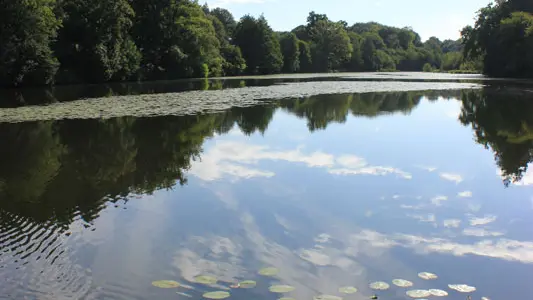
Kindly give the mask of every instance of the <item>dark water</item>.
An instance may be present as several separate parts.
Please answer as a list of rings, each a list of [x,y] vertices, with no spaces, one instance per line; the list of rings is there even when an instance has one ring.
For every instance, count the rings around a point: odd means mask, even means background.
[[[448,299],[464,299],[468,296],[449,289],[447,284],[466,284],[477,287],[471,299],[529,299],[533,291],[530,281],[533,276],[533,174],[526,169],[533,158],[533,94],[524,90],[489,87],[480,90],[380,93],[318,96],[304,99],[272,101],[265,105],[191,116],[30,122],[14,124],[0,123],[0,299],[188,299],[178,291],[200,300],[204,292],[227,289],[230,284],[247,278],[259,282],[254,289],[231,289],[232,299],[276,299],[280,296],[267,290],[274,282],[296,287],[288,296],[301,300],[321,294],[340,295],[337,288],[347,285],[358,287],[358,293],[343,296],[346,300],[368,299],[376,292],[381,299],[407,299],[404,289],[391,284],[393,278],[412,280],[415,289],[437,288],[449,291]],[[172,279],[191,287],[161,289],[151,286],[152,280]],[[193,278],[201,273],[218,277],[219,286],[195,284]],[[273,278],[256,275],[259,269],[268,265],[279,269],[279,274]],[[372,291],[367,284],[382,280],[392,285],[388,291]],[[427,270],[440,276],[434,281],[421,280],[416,274]]]

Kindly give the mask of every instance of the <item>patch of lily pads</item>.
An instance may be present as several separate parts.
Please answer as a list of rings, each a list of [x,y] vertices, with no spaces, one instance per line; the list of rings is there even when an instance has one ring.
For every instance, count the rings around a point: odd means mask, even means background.
[[[391,282],[395,285],[399,287],[403,287],[404,288],[413,286],[413,283],[410,281],[402,279],[395,279]]]
[[[293,291],[295,289],[293,286],[287,285],[273,285],[268,289],[272,292],[275,293],[285,293]]]
[[[224,299],[230,297],[230,293],[225,291],[215,291],[213,292],[208,292],[203,294],[203,297],[209,299]]]
[[[428,272],[422,272],[418,274],[419,277],[426,280],[434,280],[438,278],[439,277],[435,274]]]
[[[406,295],[412,298],[425,298],[431,296],[431,293],[427,290],[411,290],[406,292]]]
[[[265,276],[274,276],[278,274],[279,272],[280,271],[276,268],[272,267],[266,267],[259,270],[258,274]]]
[[[194,277],[194,281],[201,284],[211,285],[217,283],[217,279],[215,277],[207,275],[199,275]]]
[[[152,285],[159,288],[178,288],[180,285],[181,284],[177,282],[172,280],[158,280],[152,282]]]
[[[374,282],[369,285],[370,288],[376,290],[385,290],[389,289],[390,285],[388,283],[379,281],[378,282]]]

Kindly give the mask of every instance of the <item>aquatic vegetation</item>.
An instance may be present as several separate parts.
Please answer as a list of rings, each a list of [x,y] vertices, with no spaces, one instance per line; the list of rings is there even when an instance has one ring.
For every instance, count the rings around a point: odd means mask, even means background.
[[[271,267],[267,267],[259,270],[258,274],[265,276],[274,276],[278,274],[279,270],[277,268]]]
[[[426,280],[433,280],[438,278],[439,277],[435,274],[427,272],[422,272],[418,274],[419,277]]]
[[[278,293],[284,293],[293,291],[295,289],[293,286],[287,285],[274,285],[269,288],[269,289],[271,292]]]
[[[341,293],[350,294],[355,293],[359,290],[358,289],[352,286],[347,286],[339,288],[339,292]]]
[[[399,287],[409,287],[413,286],[413,283],[410,281],[402,279],[395,279],[391,282],[395,285]]]
[[[176,292],[176,294],[187,297],[192,298],[193,296],[192,295],[181,292]]]
[[[152,284],[153,286],[161,288],[176,288],[180,286],[181,285],[177,282],[172,280],[160,280],[156,281],[153,281]]]
[[[296,300],[294,298],[290,297],[282,297],[277,300]]]
[[[390,285],[388,283],[384,282],[374,282],[369,285],[369,286],[371,289],[378,290],[385,290],[389,289]]]
[[[215,277],[207,275],[201,275],[194,277],[194,281],[198,283],[209,285],[214,284],[216,284],[217,280]]]
[[[203,294],[203,297],[209,299],[224,299],[230,297],[230,293],[225,291],[215,291],[213,292],[208,292]]]
[[[448,296],[448,293],[446,291],[438,289],[429,289],[429,291],[432,296],[441,297]]]
[[[431,293],[427,290],[411,290],[406,292],[406,295],[412,298],[423,298],[431,296]]]
[[[464,284],[449,284],[448,287],[459,292],[466,293],[468,293],[476,291],[476,289],[475,287]]]
[[[256,286],[256,281],[250,280],[246,280],[238,283],[238,287],[243,288],[252,288]]]

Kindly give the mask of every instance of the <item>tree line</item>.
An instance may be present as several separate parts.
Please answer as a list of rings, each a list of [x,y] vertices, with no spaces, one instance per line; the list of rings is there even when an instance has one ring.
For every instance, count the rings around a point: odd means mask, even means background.
[[[474,26],[467,26],[462,31],[465,57],[475,60],[481,60],[484,73],[490,76],[507,77],[522,77],[529,78],[533,77],[533,0],[499,0],[481,9],[478,13],[478,17]]]
[[[263,15],[257,18],[247,15],[237,21],[228,10],[221,8],[211,9],[192,0],[156,0],[150,1],[116,0],[0,0],[0,86],[48,85],[55,83],[97,83],[115,81],[162,80],[181,78],[307,72],[399,70],[405,71],[438,70],[474,70],[476,65],[462,55],[463,46],[460,41],[449,40],[441,41],[435,36],[424,42],[411,28],[396,28],[372,22],[349,25],[344,21],[332,21],[326,15],[310,12],[306,23],[288,32],[274,32]]]

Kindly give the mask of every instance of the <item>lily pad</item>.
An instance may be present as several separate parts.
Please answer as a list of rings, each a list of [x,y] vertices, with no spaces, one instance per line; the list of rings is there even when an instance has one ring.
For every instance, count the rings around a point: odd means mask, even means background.
[[[429,291],[432,296],[441,297],[448,296],[448,293],[446,291],[438,289],[430,289]]]
[[[347,286],[343,287],[340,287],[339,290],[340,293],[348,294],[352,294],[357,292],[358,290],[358,289],[352,286]]]
[[[209,285],[214,284],[216,284],[217,280],[215,277],[207,275],[201,275],[194,277],[194,281],[198,283]]]
[[[256,285],[257,284],[256,281],[250,280],[247,280],[239,282],[238,286],[241,288],[254,288]]]
[[[282,297],[277,300],[296,300],[294,298],[290,297]]]
[[[422,272],[418,274],[419,277],[426,280],[433,280],[438,278],[439,277],[435,274],[427,272]]]
[[[313,297],[313,300],[342,300],[342,297],[341,297],[330,295],[322,294],[324,295],[321,295]]]
[[[481,300],[491,300],[487,297],[481,297]]]
[[[181,292],[176,292],[176,294],[190,298],[194,297],[192,295]]]
[[[451,285],[448,285],[450,289],[456,290],[456,291],[464,293],[468,293],[476,291],[476,288],[472,286],[469,286],[465,284],[455,284]]]
[[[423,298],[431,296],[431,293],[427,290],[411,290],[406,292],[406,295],[412,298]]]
[[[370,288],[376,290],[385,290],[389,289],[390,285],[389,284],[384,282],[378,281],[379,282],[374,282],[369,285]]]
[[[224,299],[230,297],[230,293],[225,291],[215,291],[213,292],[208,292],[203,294],[203,297],[209,299]]]
[[[274,285],[269,288],[269,289],[271,292],[278,293],[285,293],[293,291],[295,289],[293,286],[285,285]]]
[[[153,286],[161,288],[176,288],[180,286],[181,285],[177,282],[172,280],[160,280],[156,281],[153,281],[152,284]]]
[[[261,275],[266,276],[275,276],[280,271],[276,268],[272,267],[268,267],[260,269],[258,273]]]
[[[395,279],[391,281],[393,284],[399,287],[404,287],[404,288],[413,286],[413,283],[410,281],[402,279]]]

